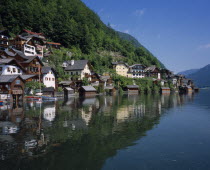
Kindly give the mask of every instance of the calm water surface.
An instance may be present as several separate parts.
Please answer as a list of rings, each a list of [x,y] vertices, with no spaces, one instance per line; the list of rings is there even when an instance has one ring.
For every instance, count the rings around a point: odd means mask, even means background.
[[[103,96],[92,98],[72,98],[67,101],[49,102],[40,103],[36,102],[27,102],[17,107],[6,105],[0,108],[0,169],[34,170],[47,169],[63,170],[67,169],[80,170],[92,170],[96,169],[111,170],[117,170],[130,169],[134,170],[147,169],[158,169],[162,170],[167,169],[210,169],[210,90],[201,90],[199,94],[177,95],[145,95]]]

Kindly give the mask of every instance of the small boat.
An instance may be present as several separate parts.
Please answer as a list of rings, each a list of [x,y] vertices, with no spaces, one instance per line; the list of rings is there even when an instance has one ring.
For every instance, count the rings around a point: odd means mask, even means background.
[[[0,106],[3,106],[3,101],[0,101]]]

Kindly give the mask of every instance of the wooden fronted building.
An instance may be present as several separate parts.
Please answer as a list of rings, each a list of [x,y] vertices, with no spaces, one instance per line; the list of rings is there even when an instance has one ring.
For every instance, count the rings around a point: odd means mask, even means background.
[[[23,79],[22,79],[20,75],[1,75],[0,78],[0,93],[5,95],[5,94],[10,96],[12,100],[18,102],[22,97],[23,99],[24,93],[24,83],[25,83]]]
[[[82,86],[79,90],[79,91],[80,96],[85,96],[86,97],[91,96],[95,96],[97,94],[97,90],[92,86]]]

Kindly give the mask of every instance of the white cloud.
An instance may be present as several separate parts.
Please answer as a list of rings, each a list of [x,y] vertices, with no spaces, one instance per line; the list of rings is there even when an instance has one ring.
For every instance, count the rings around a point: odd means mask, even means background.
[[[146,10],[145,8],[141,9],[136,9],[138,10],[134,11],[134,15],[138,16],[139,17],[143,16],[145,14]]]
[[[200,44],[199,49],[209,49],[210,47],[210,42],[209,44],[201,45]]]

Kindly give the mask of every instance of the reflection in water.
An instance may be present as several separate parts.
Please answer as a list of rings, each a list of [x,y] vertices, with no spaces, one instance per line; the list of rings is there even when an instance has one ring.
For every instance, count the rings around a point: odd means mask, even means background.
[[[22,106],[14,108],[8,104],[0,108],[0,165],[6,169],[58,169],[69,169],[70,166],[73,169],[101,169],[106,159],[116,154],[117,150],[133,145],[136,140],[144,136],[148,130],[152,129],[154,125],[159,123],[159,118],[167,110],[171,108],[181,106],[193,100],[193,94],[179,96],[180,95],[141,95],[107,96],[102,96],[94,98],[72,98],[67,101],[48,102],[44,103],[27,102]]]

